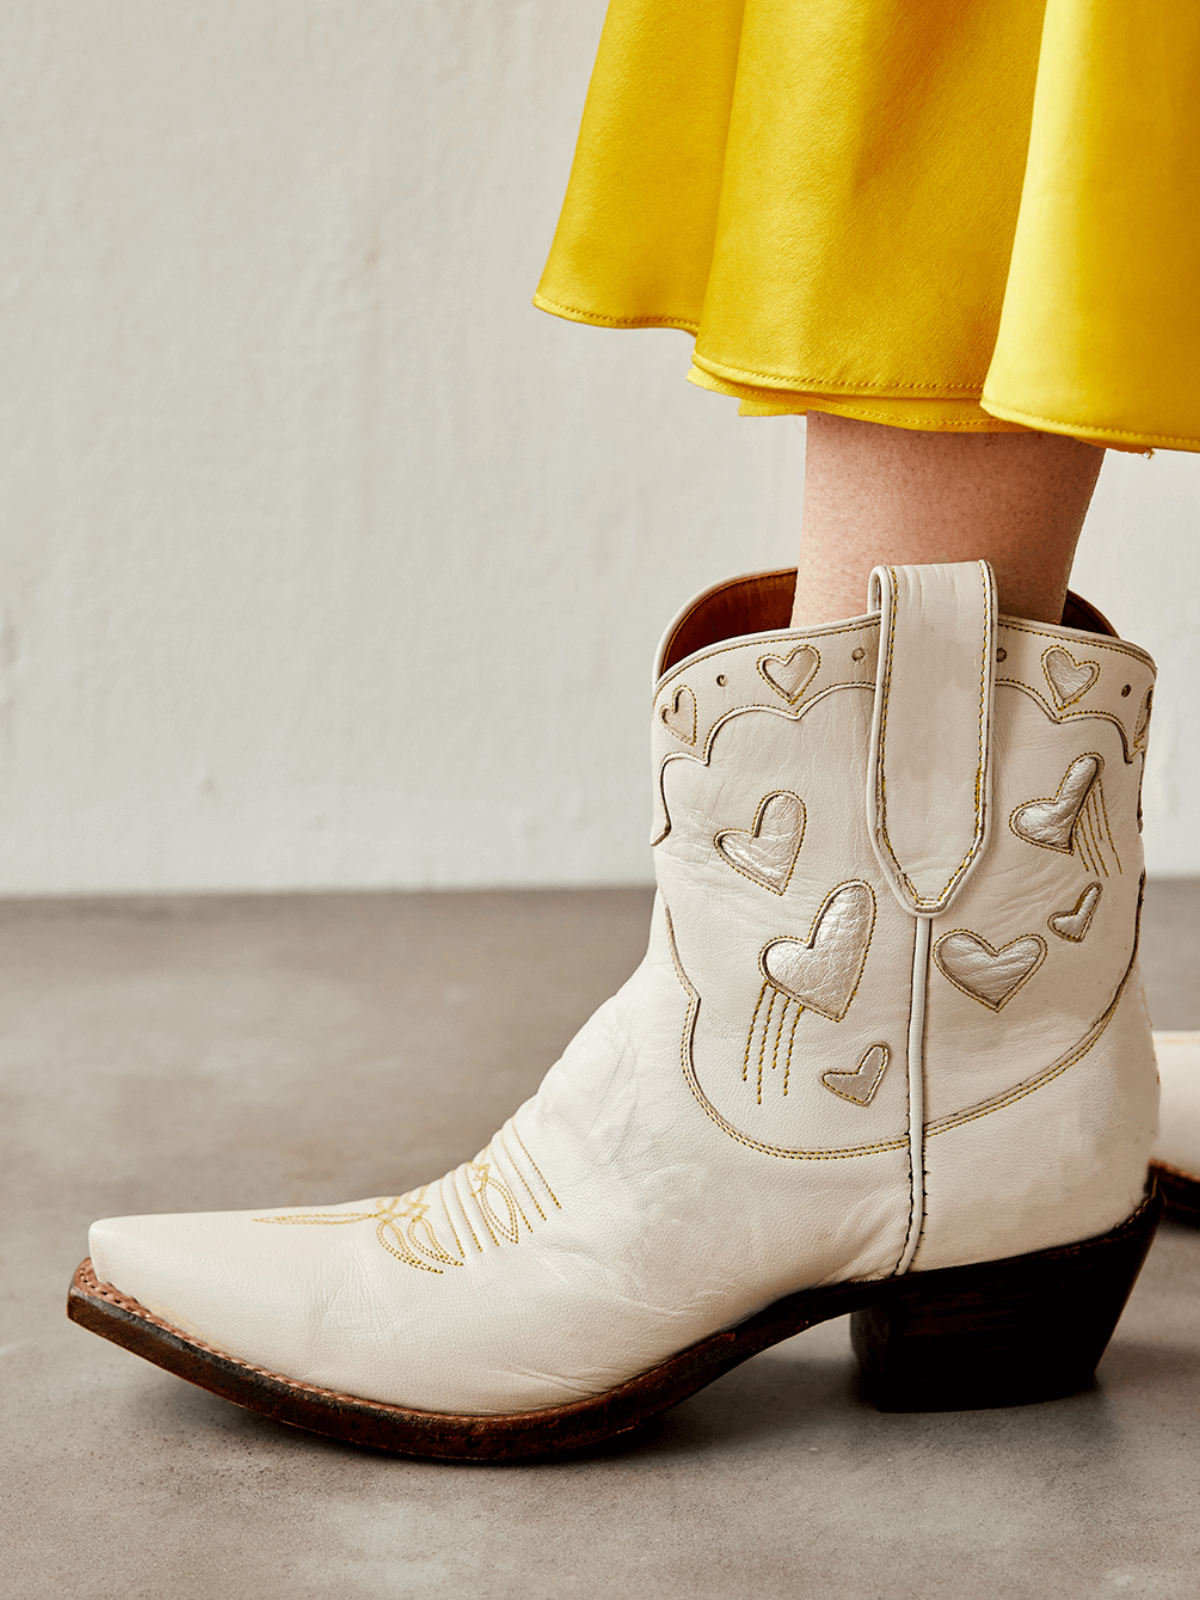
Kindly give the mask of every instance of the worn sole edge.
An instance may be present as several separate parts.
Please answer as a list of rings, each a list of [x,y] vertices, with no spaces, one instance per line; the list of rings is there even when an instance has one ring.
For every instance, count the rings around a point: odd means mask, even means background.
[[[1168,1218],[1194,1226],[1200,1226],[1200,1178],[1183,1170],[1161,1162],[1153,1162],[1150,1169],[1151,1176],[1156,1182],[1165,1199],[1165,1213]]]
[[[783,1297],[732,1329],[721,1331],[606,1393],[566,1405],[520,1413],[486,1416],[425,1412],[335,1392],[279,1375],[227,1354],[178,1329],[96,1277],[89,1256],[78,1266],[68,1295],[67,1314],[72,1321],[221,1398],[297,1428],[393,1454],[458,1461],[492,1462],[524,1460],[584,1449],[632,1429],[677,1404],[759,1352],[821,1322],[902,1297],[976,1296],[987,1292],[989,1281],[1023,1268],[1045,1272],[1100,1245],[1117,1244],[1141,1235],[1148,1250],[1163,1203],[1153,1192],[1133,1216],[1104,1236],[1031,1254],[892,1278],[805,1290]]]

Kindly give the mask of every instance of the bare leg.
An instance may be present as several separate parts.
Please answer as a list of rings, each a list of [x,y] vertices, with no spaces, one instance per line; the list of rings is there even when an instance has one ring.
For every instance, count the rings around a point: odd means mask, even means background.
[[[1075,549],[1103,459],[1103,450],[1063,436],[1027,432],[968,435],[915,431],[812,412],[808,415],[804,515],[793,626],[816,626],[862,612],[870,569],[881,562],[918,563],[987,559],[995,569],[1002,612],[1032,620],[1060,622]]]

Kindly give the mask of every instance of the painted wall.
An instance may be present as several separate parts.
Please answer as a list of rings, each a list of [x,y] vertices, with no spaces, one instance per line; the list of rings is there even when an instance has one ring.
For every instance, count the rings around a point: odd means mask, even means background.
[[[736,421],[732,404],[686,386],[687,340],[674,332],[604,333],[559,323],[528,306],[555,220],[604,6],[593,0],[208,0],[196,7],[137,0],[10,0],[0,13],[0,354],[0,892],[634,882],[649,875],[645,684],[658,631],[691,591],[733,571],[787,562],[799,520],[802,436],[790,421]],[[1200,871],[1194,828],[1200,651],[1189,607],[1200,493],[1200,459],[1168,455],[1107,465],[1080,583],[1164,668],[1148,797],[1151,863],[1158,872]]]

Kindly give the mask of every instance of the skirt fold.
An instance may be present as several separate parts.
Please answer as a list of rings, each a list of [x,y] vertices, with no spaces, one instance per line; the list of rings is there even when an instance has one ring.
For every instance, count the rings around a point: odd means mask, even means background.
[[[535,304],[556,314],[607,327],[675,326],[695,336],[692,381],[736,398],[750,416],[821,409],[937,431],[1052,430],[1129,448],[1200,448],[1200,402],[1190,378],[1200,361],[1196,288],[1200,225],[1200,8],[1185,0],[898,0],[611,0],[561,218]]]

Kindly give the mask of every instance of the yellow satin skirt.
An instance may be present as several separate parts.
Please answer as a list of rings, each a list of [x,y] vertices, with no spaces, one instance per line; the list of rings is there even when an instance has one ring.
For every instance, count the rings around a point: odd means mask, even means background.
[[[1200,449],[1200,2],[1181,0],[611,0],[562,215],[534,304],[565,318],[612,328],[672,326],[694,335],[693,382],[739,399],[747,415],[828,411],[907,427],[945,431],[1045,430],[1128,449]]]

